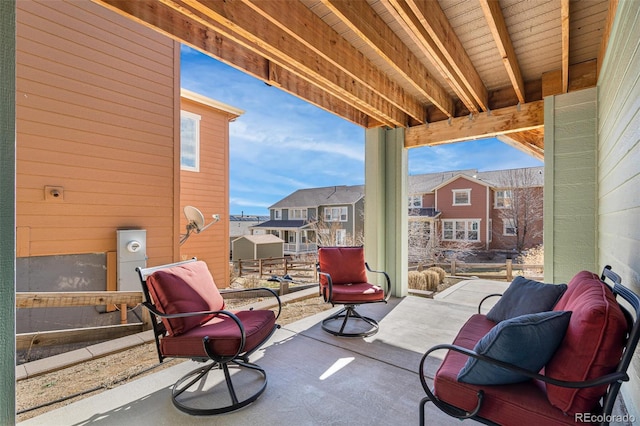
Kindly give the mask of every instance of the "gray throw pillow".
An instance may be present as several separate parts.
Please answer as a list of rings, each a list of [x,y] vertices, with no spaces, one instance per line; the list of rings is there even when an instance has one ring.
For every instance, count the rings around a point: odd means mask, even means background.
[[[474,351],[479,354],[520,367],[534,373],[539,372],[553,356],[564,337],[571,317],[571,311],[552,311],[520,316],[501,322],[490,330],[474,347]],[[493,385],[517,383],[530,380],[528,376],[470,357],[457,376],[459,382],[481,385]]]
[[[499,300],[494,306],[486,315],[488,319],[497,323],[512,318],[522,315],[548,311],[552,310],[555,305],[567,289],[567,284],[547,284],[518,276],[512,282]]]

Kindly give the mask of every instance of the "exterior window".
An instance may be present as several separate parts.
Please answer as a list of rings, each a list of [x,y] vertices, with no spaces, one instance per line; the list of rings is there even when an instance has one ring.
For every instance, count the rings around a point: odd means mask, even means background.
[[[336,240],[335,242],[337,246],[340,246],[345,244],[346,238],[346,230],[342,229],[337,229],[335,235]]]
[[[512,203],[512,190],[501,190],[495,192],[495,203],[494,208],[507,208],[511,207]]]
[[[186,111],[181,111],[181,132],[180,136],[181,158],[181,169],[184,170],[198,172],[199,168],[200,129],[200,116]]]
[[[307,210],[305,209],[293,209],[289,211],[289,219],[306,219],[307,217]]]
[[[333,207],[329,208],[324,208],[324,220],[327,222],[346,222],[348,219],[348,214],[347,207]]]
[[[480,241],[480,235],[479,231],[480,227],[480,220],[442,220],[443,232],[442,239],[448,241]]]
[[[470,197],[471,189],[463,189],[459,190],[452,190],[453,194],[453,205],[469,205],[471,204]]]
[[[508,236],[515,236],[516,234],[516,227],[512,219],[504,219],[503,222],[503,235]]]
[[[420,195],[414,195],[409,197],[409,208],[422,208],[422,196]]]
[[[274,219],[277,220],[281,220],[282,218],[282,213],[280,209],[275,209],[274,212]]]

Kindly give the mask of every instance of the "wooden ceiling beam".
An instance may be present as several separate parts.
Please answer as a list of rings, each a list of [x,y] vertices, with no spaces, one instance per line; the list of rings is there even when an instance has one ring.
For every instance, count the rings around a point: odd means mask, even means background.
[[[562,93],[567,93],[569,85],[569,59],[570,48],[569,44],[570,16],[569,6],[570,0],[561,0],[561,17],[562,51]]]
[[[480,112],[475,104],[471,95],[464,89],[464,85],[456,74],[449,68],[446,58],[436,45],[415,15],[404,0],[381,0],[380,3],[385,6],[388,12],[393,16],[395,20],[402,23],[407,34],[421,51],[432,63],[440,74],[469,111]]]
[[[515,52],[504,18],[500,5],[498,0],[479,0],[480,4],[497,47],[501,55],[504,66],[510,79],[519,102],[525,104],[525,95],[524,82]]]
[[[306,79],[313,84],[359,109],[383,124],[392,127],[406,127],[408,120],[407,115],[376,93],[329,64],[313,55],[309,55],[304,46],[242,4],[237,2],[229,3],[214,1],[204,3],[196,0],[159,0],[195,19],[199,19],[232,40],[261,55],[285,69]]]
[[[168,6],[153,0],[139,0],[135,1],[119,0],[92,0],[126,17],[162,33],[178,42],[186,44],[208,55],[267,83],[278,87],[327,111],[366,128],[382,126],[381,123],[350,104],[329,94],[324,90],[316,86],[284,69],[280,69],[278,73],[270,73],[272,66],[266,58],[244,47],[200,22],[187,16]]]
[[[362,40],[413,86],[416,90],[424,96],[448,117],[452,117],[454,113],[454,104],[452,99],[448,94],[428,73],[421,62],[380,17],[366,1],[347,2],[343,0],[320,0],[329,9]]]
[[[539,160],[544,161],[544,132],[527,131],[529,132],[516,132],[495,136],[498,140],[523,152]]]
[[[488,110],[488,96],[487,89],[443,11],[438,2],[418,0],[406,0],[406,2],[446,60],[446,67],[454,73],[463,85],[463,90],[470,94],[480,109],[484,111]]]
[[[615,17],[618,5],[618,0],[609,0],[608,10],[605,25],[598,54],[597,63],[597,75],[599,76],[601,67],[606,53],[607,48],[610,35]]]
[[[468,116],[455,118],[434,123],[412,127],[405,130],[405,148],[411,148],[423,146],[432,146],[469,140],[487,138],[509,133],[540,129],[544,127],[544,101],[540,100],[517,106],[512,106]]]
[[[422,103],[387,75],[374,66],[372,62],[314,13],[300,2],[274,0],[257,2],[249,1],[224,2],[217,0],[185,0],[184,2],[196,8],[221,24],[228,27],[269,52],[286,56],[288,61],[308,74],[317,73],[317,68],[327,68],[320,78],[331,79],[337,74],[341,88],[359,85],[365,90],[360,92],[360,99],[364,99],[366,92],[370,92],[381,98],[387,104],[420,122],[426,122],[426,110]],[[399,126],[407,126],[408,118],[399,123],[396,117],[389,116]]]

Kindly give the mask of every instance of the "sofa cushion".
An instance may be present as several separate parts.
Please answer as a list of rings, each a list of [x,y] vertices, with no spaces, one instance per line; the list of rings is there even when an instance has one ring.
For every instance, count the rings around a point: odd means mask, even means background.
[[[157,308],[162,312],[168,314],[174,314],[190,312],[224,310],[225,303],[215,284],[212,276],[205,262],[201,261],[196,261],[175,266],[154,272],[146,280],[150,294]],[[166,319],[162,319],[169,333],[173,335],[181,334],[212,319],[214,315],[204,315]]]
[[[554,353],[563,338],[572,312],[543,312],[524,315],[503,321],[490,330],[474,347],[474,351],[500,361],[506,362],[536,373],[544,366]],[[458,380],[465,383],[484,385],[510,384],[530,380],[527,376],[512,371],[477,359],[470,357],[458,375]]]
[[[366,283],[368,280],[365,267],[364,251],[362,247],[323,247],[318,249],[318,258],[320,271],[330,274],[333,284],[345,284]],[[325,276],[321,276],[321,285],[327,285]]]
[[[522,424],[526,418],[526,424],[537,425],[552,424],[556,425],[567,424],[575,425],[574,416],[567,416],[549,403],[543,383],[535,380],[531,380],[519,383],[499,386],[485,386],[475,385],[459,382],[457,378],[458,373],[465,364],[469,357],[457,352],[449,351],[434,376],[434,387],[436,396],[444,401],[468,411],[472,410],[477,405],[477,394],[479,390],[483,390],[485,397],[479,415],[498,424]],[[475,314],[467,321],[460,330],[452,344],[470,349],[497,324],[487,319],[485,315]]]
[[[600,281],[598,275],[582,270],[569,282],[567,290],[553,310],[560,311],[573,311],[563,342],[545,368],[545,374],[550,377],[568,381],[582,381],[596,378],[614,371],[620,359],[628,326],[623,313],[609,287]],[[583,389],[564,388],[547,384],[549,402],[568,414],[590,411],[606,391],[606,385]]]
[[[499,300],[487,314],[487,318],[495,322],[498,322],[522,315],[553,310],[553,308],[567,288],[567,284],[547,284],[518,276],[512,282]]]

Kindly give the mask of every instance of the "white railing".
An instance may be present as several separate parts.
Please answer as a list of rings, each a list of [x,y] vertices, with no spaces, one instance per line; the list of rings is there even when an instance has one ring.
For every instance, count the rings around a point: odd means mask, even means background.
[[[314,243],[302,243],[298,244],[292,243],[284,243],[284,253],[287,254],[297,253],[295,254],[304,253],[317,252],[317,245]]]

